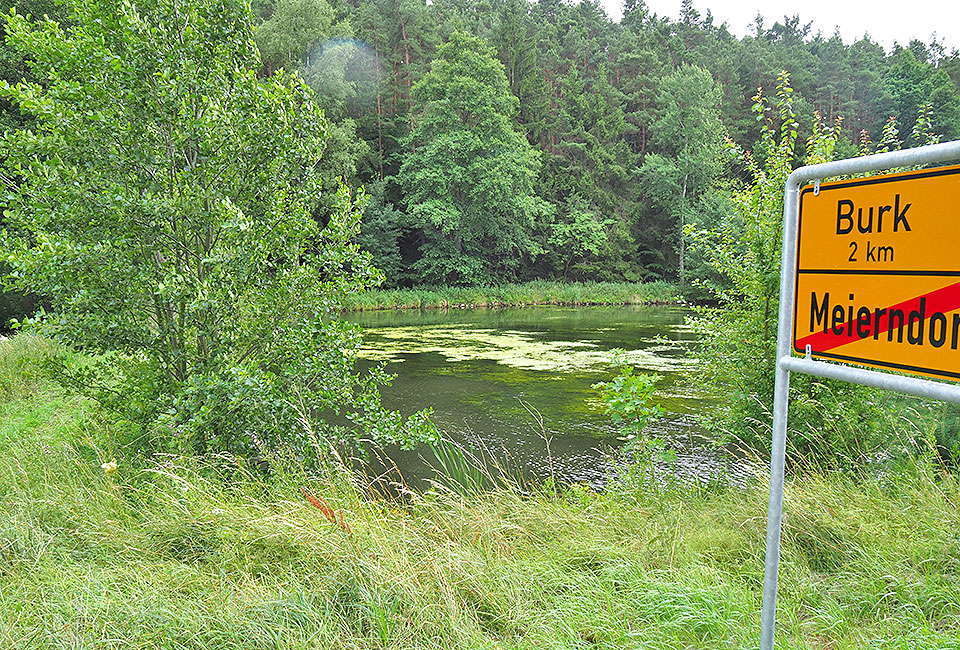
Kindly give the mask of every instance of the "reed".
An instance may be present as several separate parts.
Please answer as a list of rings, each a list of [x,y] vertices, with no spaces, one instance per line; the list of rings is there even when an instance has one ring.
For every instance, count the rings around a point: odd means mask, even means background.
[[[348,311],[395,309],[447,309],[515,307],[533,305],[560,305],[577,306],[600,305],[655,304],[676,303],[680,298],[680,293],[673,285],[663,282],[641,283],[566,283],[547,281],[534,281],[529,283],[482,287],[426,287],[373,291],[350,297],[342,307]]]

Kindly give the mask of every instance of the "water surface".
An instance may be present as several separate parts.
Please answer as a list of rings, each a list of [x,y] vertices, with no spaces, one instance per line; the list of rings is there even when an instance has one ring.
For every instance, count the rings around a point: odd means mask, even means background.
[[[363,357],[367,362],[386,361],[388,371],[398,375],[391,386],[383,389],[384,405],[408,413],[432,405],[434,422],[445,437],[487,452],[527,476],[602,484],[611,471],[612,452],[622,444],[620,431],[604,412],[595,383],[612,379],[611,349],[622,348],[637,371],[662,375],[655,398],[667,412],[649,428],[649,434],[663,439],[679,454],[679,472],[706,478],[721,472],[724,457],[702,438],[697,416],[710,408],[714,399],[696,385],[697,362],[692,353],[695,338],[685,320],[690,311],[677,307],[651,306],[608,307],[534,307],[486,310],[354,312],[347,317],[365,328]],[[424,474],[418,455],[390,452],[409,480]]]

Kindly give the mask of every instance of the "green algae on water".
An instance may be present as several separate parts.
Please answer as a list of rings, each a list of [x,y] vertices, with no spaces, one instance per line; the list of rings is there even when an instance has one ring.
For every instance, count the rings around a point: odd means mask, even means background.
[[[361,357],[373,361],[403,361],[403,354],[438,353],[450,362],[485,360],[523,370],[548,371],[568,371],[599,370],[610,365],[610,352],[593,341],[567,341],[543,340],[528,332],[452,326],[402,326],[366,329],[366,342],[361,351]],[[676,351],[680,347],[660,344],[626,351],[626,361],[646,371],[674,372],[688,369],[697,362],[687,357],[662,354]]]

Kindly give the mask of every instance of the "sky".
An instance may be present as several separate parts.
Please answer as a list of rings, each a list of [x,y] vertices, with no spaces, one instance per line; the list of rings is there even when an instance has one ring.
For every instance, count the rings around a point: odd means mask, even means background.
[[[889,51],[895,41],[905,46],[914,38],[929,43],[934,32],[948,50],[960,47],[960,3],[956,0],[915,0],[887,5],[883,2],[858,0],[720,0],[694,0],[693,7],[704,16],[709,8],[717,25],[727,21],[730,32],[741,37],[753,32],[749,28],[758,12],[763,13],[765,26],[771,26],[785,15],[799,14],[802,26],[812,21],[812,35],[821,30],[825,36],[831,36],[837,26],[844,42],[848,44],[860,38],[866,32]],[[681,0],[646,0],[646,5],[651,12],[676,19],[679,15]],[[618,21],[622,14],[622,0],[600,0],[609,16]]]

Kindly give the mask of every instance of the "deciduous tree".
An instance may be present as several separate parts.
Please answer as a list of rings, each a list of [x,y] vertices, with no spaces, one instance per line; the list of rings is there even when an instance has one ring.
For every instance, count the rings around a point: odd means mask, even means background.
[[[414,430],[380,408],[376,387],[383,378],[379,370],[360,377],[353,373],[360,333],[334,318],[341,297],[373,284],[379,275],[353,241],[359,225],[359,202],[342,186],[327,224],[312,218],[321,193],[320,174],[327,125],[310,89],[297,75],[277,74],[263,81],[247,4],[239,0],[145,0],[134,5],[123,0],[68,1],[69,27],[12,14],[6,20],[9,38],[47,84],[2,84],[0,92],[38,120],[38,129],[8,132],[0,143],[5,188],[3,252],[13,268],[7,279],[17,288],[35,291],[55,308],[39,320],[44,330],[68,345],[100,355],[100,363],[68,376],[129,418],[195,450],[224,449],[237,451],[274,444],[295,444],[307,430],[354,441],[361,435],[408,442]]]
[[[406,197],[409,225],[422,230],[424,243],[419,260],[413,265],[419,280],[426,283],[467,284],[513,279],[522,259],[539,252],[530,234],[536,217],[547,207],[533,192],[533,184],[540,162],[524,136],[517,131],[512,121],[517,109],[517,100],[510,92],[503,67],[489,46],[478,38],[458,32],[439,48],[432,69],[413,88],[417,120],[408,142],[409,151],[397,177]]]
[[[702,213],[711,186],[721,170],[720,156],[723,140],[723,131],[719,116],[720,94],[709,72],[694,66],[683,66],[661,81],[658,99],[658,117],[651,126],[651,133],[661,153],[648,155],[641,170],[644,191],[653,206],[666,214],[675,227],[678,256],[678,275],[681,286],[686,282],[686,237],[684,229],[694,216]]]

